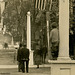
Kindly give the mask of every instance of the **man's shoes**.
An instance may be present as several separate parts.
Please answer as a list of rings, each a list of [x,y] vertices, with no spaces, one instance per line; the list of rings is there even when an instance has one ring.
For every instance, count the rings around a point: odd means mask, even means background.
[[[22,73],[25,73],[25,71],[22,71]]]
[[[25,71],[22,71],[22,73],[25,73]],[[28,73],[27,71],[26,73]]]
[[[18,72],[21,72],[21,70],[18,70]]]
[[[37,68],[39,68],[38,66]]]
[[[25,73],[25,70],[22,70],[22,73]]]
[[[28,73],[27,71],[26,73]]]

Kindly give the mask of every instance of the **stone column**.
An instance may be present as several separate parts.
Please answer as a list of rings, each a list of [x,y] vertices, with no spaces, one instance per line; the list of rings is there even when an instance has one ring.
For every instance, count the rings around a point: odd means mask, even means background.
[[[31,51],[31,25],[30,16],[31,16],[30,12],[27,12],[27,47],[30,51],[30,65],[33,65],[33,51]]]
[[[59,34],[60,38],[59,49],[59,55],[58,59],[69,59],[67,60],[71,59],[69,57],[69,0],[59,0]]]

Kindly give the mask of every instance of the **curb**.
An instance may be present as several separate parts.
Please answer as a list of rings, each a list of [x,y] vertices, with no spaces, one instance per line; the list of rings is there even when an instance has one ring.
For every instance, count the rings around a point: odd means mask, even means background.
[[[6,69],[13,68],[18,68],[18,65],[0,65],[0,69],[1,69],[4,68],[2,69],[8,68]],[[50,67],[50,64],[44,64],[42,65],[38,65],[41,67]],[[36,65],[29,65],[30,68],[34,68],[38,66]]]

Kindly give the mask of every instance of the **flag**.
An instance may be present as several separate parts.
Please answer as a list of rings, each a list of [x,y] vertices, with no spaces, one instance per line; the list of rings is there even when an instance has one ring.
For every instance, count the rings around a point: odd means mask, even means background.
[[[50,10],[51,9],[52,1],[53,0],[35,0],[35,8],[41,10],[45,10],[46,9]]]
[[[49,0],[35,0],[35,8],[41,10],[45,10],[46,8],[47,3],[51,1]]]

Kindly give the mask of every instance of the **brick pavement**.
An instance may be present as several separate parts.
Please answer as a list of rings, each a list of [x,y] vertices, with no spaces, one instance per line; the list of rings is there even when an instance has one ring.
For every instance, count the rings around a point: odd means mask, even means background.
[[[30,68],[32,67],[29,68],[29,73],[26,73],[18,72],[18,69],[16,68],[2,68],[4,69],[0,68],[0,75],[50,75],[50,67],[41,67],[38,69],[35,67]]]

